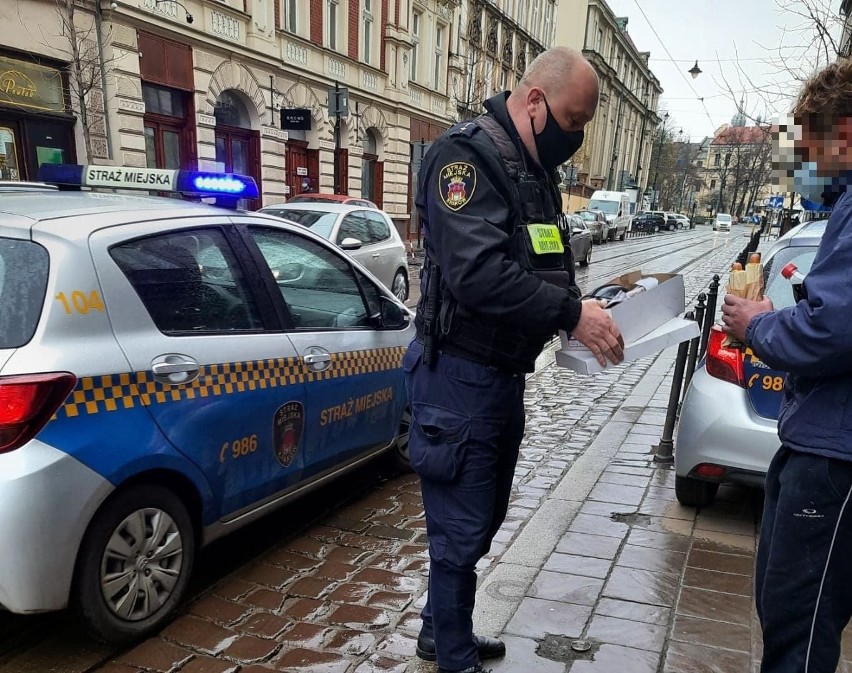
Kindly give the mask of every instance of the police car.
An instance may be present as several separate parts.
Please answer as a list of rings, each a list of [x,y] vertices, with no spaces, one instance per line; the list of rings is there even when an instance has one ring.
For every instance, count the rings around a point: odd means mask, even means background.
[[[410,312],[366,270],[320,236],[278,218],[207,205],[199,201],[212,196],[233,206],[239,198],[257,198],[254,181],[234,175],[64,165],[43,167],[40,179],[61,185],[59,190],[7,190],[0,194],[0,503],[0,607],[18,614],[48,611],[75,605],[96,635],[113,642],[137,638],[159,628],[182,599],[198,548],[385,451],[403,461],[407,454],[407,405],[400,360],[413,334]],[[181,193],[197,201],[126,194],[129,188]]]

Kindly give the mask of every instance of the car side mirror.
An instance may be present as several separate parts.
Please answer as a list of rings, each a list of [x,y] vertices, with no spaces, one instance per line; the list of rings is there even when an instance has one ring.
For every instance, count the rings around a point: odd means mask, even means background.
[[[361,241],[355,238],[351,237],[347,237],[340,242],[339,247],[344,250],[355,250],[360,249],[363,245]]]
[[[386,329],[401,329],[408,325],[409,321],[409,317],[399,304],[388,297],[383,297],[380,298],[381,303],[380,316],[381,326]]]
[[[572,229],[572,233],[576,234],[580,234],[583,233],[583,229],[578,227]]]
[[[272,269],[273,275],[277,283],[297,280],[302,276],[304,269],[303,265],[298,263],[286,263]]]

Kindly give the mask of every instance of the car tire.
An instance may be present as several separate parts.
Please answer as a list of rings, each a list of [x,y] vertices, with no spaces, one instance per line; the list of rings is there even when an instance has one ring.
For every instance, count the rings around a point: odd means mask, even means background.
[[[91,521],[80,548],[74,582],[74,600],[87,628],[100,640],[111,643],[127,643],[143,638],[160,629],[183,599],[191,573],[196,549],[196,532],[186,506],[173,492],[161,486],[138,484],[116,493],[104,504]],[[125,616],[118,612],[128,604],[123,600],[135,587],[138,595]],[[143,591],[156,598],[159,604],[152,611],[141,595]],[[110,597],[105,594],[105,584],[115,592]],[[125,556],[115,550],[123,545],[126,549]],[[134,534],[144,535],[144,540],[134,540]],[[105,558],[110,545],[113,550],[109,558]],[[112,574],[112,583],[107,579]]]
[[[408,280],[403,270],[399,270],[394,277],[392,284],[391,291],[399,300],[403,302],[407,301],[409,294]]]
[[[659,233],[660,229],[659,225],[654,225],[653,228],[653,232],[654,234]]]
[[[408,446],[410,422],[410,411],[407,407],[403,413],[401,421],[399,434],[393,446],[387,454],[390,466],[393,471],[399,473],[409,473],[413,472],[410,461]]]
[[[589,245],[588,250],[584,258],[579,261],[579,265],[582,267],[587,267],[591,264],[592,250],[592,245]]]
[[[624,233],[623,231],[619,237],[619,241],[625,241],[627,235],[627,231],[625,229]]]
[[[714,502],[719,487],[719,483],[705,481],[688,477],[676,476],[675,483],[676,498],[684,506],[697,507],[708,506]]]

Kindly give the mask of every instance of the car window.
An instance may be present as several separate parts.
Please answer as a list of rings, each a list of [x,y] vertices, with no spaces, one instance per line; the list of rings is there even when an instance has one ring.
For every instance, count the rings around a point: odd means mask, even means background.
[[[315,233],[324,238],[329,239],[337,220],[338,214],[316,210],[285,208],[266,208],[261,210],[262,213],[271,215],[292,221],[309,228]]]
[[[369,326],[369,314],[351,266],[342,256],[294,233],[252,226],[249,231],[267,263],[291,315],[294,327],[298,329],[334,329]]]
[[[131,283],[158,329],[166,334],[223,332],[261,329],[262,325],[258,310],[230,246],[220,229],[206,229],[184,230],[137,239],[110,248],[110,255]]]
[[[365,244],[371,243],[369,228],[365,212],[354,212],[345,216],[342,221],[336,239],[336,243],[340,243],[347,238],[353,238],[358,240]]]
[[[368,306],[369,315],[374,316],[378,315],[381,310],[380,298],[382,294],[377,286],[362,272],[356,269],[356,274],[359,282],[363,290]]]
[[[579,213],[579,215],[583,220],[590,221],[594,221],[598,220],[596,214],[586,211]]]
[[[765,282],[764,294],[771,299],[775,308],[777,309],[793,306],[795,302],[791,283],[781,275],[781,270],[791,262],[795,264],[800,273],[805,275],[809,272],[814,260],[817,250],[817,246],[797,246],[782,248],[768,260],[764,268]]]
[[[25,345],[33,337],[43,306],[48,278],[49,258],[47,251],[39,245],[30,241],[5,238],[0,238],[0,348],[15,348]]]
[[[390,228],[382,215],[377,212],[368,212],[366,215],[368,221],[370,236],[370,242],[375,243],[385,241],[390,238],[391,234]]]

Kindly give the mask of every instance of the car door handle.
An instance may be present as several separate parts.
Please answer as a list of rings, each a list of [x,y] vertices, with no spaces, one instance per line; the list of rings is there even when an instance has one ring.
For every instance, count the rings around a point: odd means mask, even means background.
[[[303,360],[305,364],[310,365],[315,365],[320,364],[327,363],[331,361],[331,355],[326,353],[315,353],[311,354],[303,355]]]
[[[376,252],[377,253],[373,253],[372,256],[373,258],[377,258],[380,257],[380,253]]]
[[[195,363],[157,363],[152,366],[153,373],[156,375],[165,375],[179,373],[187,373],[195,371],[198,371],[198,365]]]
[[[167,354],[156,357],[152,363],[152,371],[154,379],[159,382],[171,385],[177,385],[189,383],[198,378],[200,370],[199,364],[192,358],[188,356],[180,354]]]

